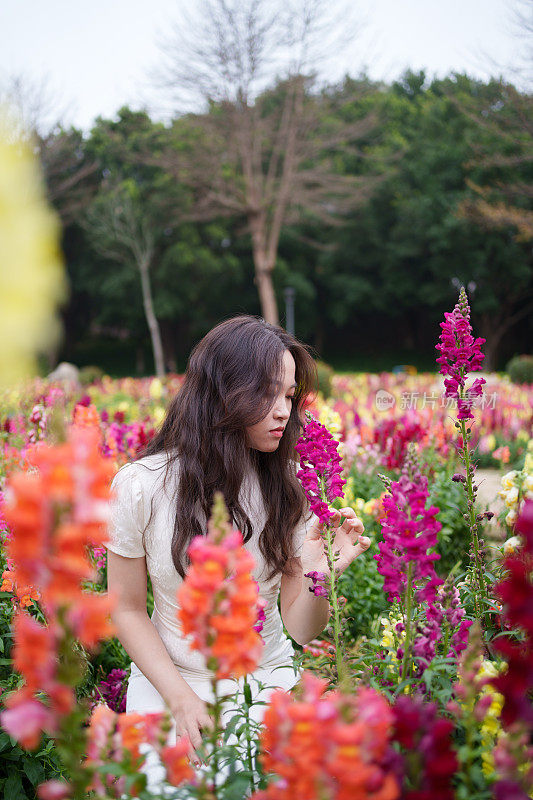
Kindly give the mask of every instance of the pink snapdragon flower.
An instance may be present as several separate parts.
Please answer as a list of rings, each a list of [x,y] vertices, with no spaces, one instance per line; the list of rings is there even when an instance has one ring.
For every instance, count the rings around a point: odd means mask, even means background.
[[[310,571],[312,572],[305,573],[304,577],[310,577],[313,583],[313,587],[309,587],[309,591],[316,596],[328,597],[329,595],[328,591],[325,585],[327,578],[326,573],[322,572],[314,571]]]
[[[252,626],[257,633],[261,634],[266,620],[265,607],[267,606],[267,602],[259,593],[259,584],[254,578],[253,580],[256,585],[258,594],[257,595],[257,622]]]
[[[104,569],[106,565],[107,561],[107,551],[105,547],[95,546],[93,549],[93,553],[97,569]]]
[[[338,443],[326,427],[306,412],[307,421],[304,425],[303,432],[295,448],[300,456],[300,469],[297,474],[310,504],[311,511],[326,525],[334,515],[329,509],[326,501],[331,502],[336,498],[342,496],[342,492],[345,481],[342,477],[341,457],[338,452]]]
[[[125,669],[114,668],[109,673],[106,678],[98,684],[97,691],[111,710],[121,713],[126,711],[127,674]]]
[[[473,621],[465,619],[466,610],[462,607],[458,588],[454,585],[445,584],[438,588],[434,602],[428,604],[423,625],[419,625],[413,643],[413,653],[417,662],[418,671],[420,675],[429,665],[436,655],[437,647],[443,639],[444,632],[447,626],[448,634],[448,651],[443,653],[446,657],[456,659],[467,646],[468,632]]]
[[[440,323],[442,330],[439,342],[435,347],[441,354],[436,360],[440,367],[440,373],[449,376],[444,380],[445,390],[445,396],[456,398],[458,405],[458,419],[474,419],[471,410],[474,399],[482,394],[482,388],[485,383],[484,378],[477,378],[467,390],[465,384],[468,373],[480,370],[484,355],[481,351],[481,345],[487,340],[479,337],[474,339],[470,322],[470,310],[466,293],[462,286],[458,302],[451,313],[445,311],[445,322]]]
[[[422,476],[413,458],[407,455],[399,480],[391,484],[390,495],[385,495],[382,501],[385,513],[382,523],[383,540],[379,545],[379,553],[374,556],[378,563],[378,571],[384,578],[384,589],[390,603],[395,599],[403,600],[407,587],[407,566],[411,563],[413,587],[417,590],[417,601],[434,601],[436,588],[444,582],[437,577],[432,563],[439,559],[440,555],[430,551],[437,546],[437,534],[442,526],[435,518],[439,510],[436,506],[425,507],[428,497],[427,478]]]

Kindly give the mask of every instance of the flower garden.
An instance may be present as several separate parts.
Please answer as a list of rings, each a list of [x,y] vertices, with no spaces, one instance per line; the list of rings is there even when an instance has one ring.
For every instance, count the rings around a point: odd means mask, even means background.
[[[106,593],[106,516],[110,480],[120,465],[135,458],[162,420],[166,400],[180,388],[181,376],[141,380],[104,378],[77,391],[38,379],[3,392],[0,403],[2,572],[0,749],[3,767],[0,784],[6,799],[151,798],[142,769],[145,742],[156,748],[167,771],[165,796],[180,798],[335,799],[493,798],[509,800],[533,796],[532,708],[533,670],[533,442],[531,435],[533,387],[474,375],[482,367],[482,340],[473,337],[465,292],[446,318],[437,345],[440,374],[335,375],[328,398],[319,393],[310,403],[299,450],[301,480],[314,512],[322,519],[329,573],[312,573],[314,593],[330,598],[331,620],[320,639],[296,649],[303,677],[292,692],[275,691],[260,727],[250,720],[251,692],[230,726],[220,730],[220,697],[212,706],[215,728],[205,736],[205,769],[195,772],[188,758],[188,742],[166,745],[170,715],[124,713],[129,657],[113,634],[109,616],[112,600]],[[223,502],[217,498],[207,537],[198,537],[190,546],[191,566],[179,594],[181,622],[212,668],[214,690],[220,677],[247,676],[260,660],[262,603],[251,575],[253,562],[238,533],[229,527]],[[353,506],[372,541],[370,549],[337,575],[329,507]],[[479,498],[478,465],[500,469],[499,515]],[[221,765],[242,763],[219,781]],[[238,744],[227,743],[232,729],[238,732]]]

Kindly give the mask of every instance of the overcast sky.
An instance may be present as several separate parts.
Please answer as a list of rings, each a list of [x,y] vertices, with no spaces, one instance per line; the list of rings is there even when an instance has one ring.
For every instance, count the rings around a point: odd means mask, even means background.
[[[0,0],[0,76],[19,74],[33,81],[45,79],[65,111],[64,121],[88,130],[97,115],[112,116],[125,102],[135,108],[153,101],[155,96],[148,79],[149,71],[157,65],[159,56],[158,41],[171,24],[180,19],[181,0],[32,0]],[[408,67],[417,70],[424,68],[430,77],[457,71],[484,78],[501,73],[512,80],[521,43],[512,24],[512,10],[519,0],[360,0],[359,5],[366,23],[357,43],[338,65],[339,72],[359,73],[364,68],[371,78],[393,80]]]

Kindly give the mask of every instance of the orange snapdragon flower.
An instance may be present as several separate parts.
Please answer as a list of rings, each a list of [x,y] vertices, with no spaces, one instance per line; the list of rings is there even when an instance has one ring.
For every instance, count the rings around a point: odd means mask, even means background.
[[[37,587],[41,593],[44,605],[52,608],[62,603],[75,602],[81,590],[80,583],[90,577],[93,570],[86,553],[87,546],[103,544],[106,540],[106,521],[109,487],[113,473],[113,465],[99,453],[99,433],[92,428],[75,427],[70,430],[68,441],[53,447],[41,442],[28,452],[28,458],[37,471],[32,473],[15,473],[8,482],[4,514],[13,536],[6,543],[7,553],[16,566],[17,577],[21,584]]]
[[[207,536],[196,536],[188,548],[191,564],[186,576],[177,593],[179,608],[177,614],[184,633],[192,635],[192,648],[204,653],[208,664],[212,664],[217,678],[238,677],[254,670],[257,666],[261,656],[263,644],[260,634],[253,628],[257,624],[259,608],[264,606],[264,601],[258,597],[258,587],[251,574],[255,560],[243,546],[242,533],[231,528],[222,496],[218,494],[215,499]]]
[[[318,678],[309,672],[304,672],[302,677],[303,695],[299,701],[287,692],[280,690],[273,693],[264,717],[264,725],[260,739],[262,752],[259,758],[265,771],[274,773],[281,779],[253,795],[254,800],[292,800],[296,797],[304,797],[309,800],[395,800],[401,795],[396,779],[387,766],[387,760],[393,717],[387,701],[373,689],[361,688],[356,695],[345,696],[338,691],[326,693],[327,681]]]
[[[141,759],[139,766],[144,762],[144,756],[141,752],[141,745],[147,743],[157,750],[167,768],[169,782],[178,785],[175,781],[180,776],[182,781],[193,777],[193,770],[185,763],[181,763],[181,758],[185,759],[190,746],[188,739],[180,740],[176,746],[172,747],[165,746],[166,736],[171,726],[168,712],[160,712],[144,714],[134,713],[116,713],[103,703],[93,708],[89,726],[86,764],[90,767],[97,767],[110,761],[119,762],[131,757],[136,760]],[[110,784],[111,775],[106,778],[95,772],[90,788],[106,796],[114,796],[118,798],[124,796],[125,787],[122,779]],[[131,787],[131,795],[140,791],[140,787]]]
[[[190,765],[190,761],[188,757],[188,753],[190,749],[190,743],[188,737],[182,737],[172,746],[166,746],[161,749],[160,755],[161,759],[167,770],[167,779],[173,786],[178,786],[182,783],[193,780],[194,772]]]
[[[27,689],[34,691],[41,690],[46,691],[53,681],[56,670],[56,652],[55,631],[43,625],[24,611],[18,610],[15,615],[13,621],[14,646],[13,651],[13,666],[16,671],[24,675]]]
[[[15,473],[8,480],[2,512],[11,532],[5,544],[8,561],[14,565],[16,583],[4,573],[4,583],[29,589],[27,595],[38,590],[43,609],[49,620],[49,625],[42,625],[29,615],[18,611],[13,620],[14,646],[14,668],[25,677],[25,686],[6,699],[6,711],[0,714],[1,725],[21,743],[38,742],[43,729],[52,734],[57,728],[58,718],[70,712],[75,702],[73,687],[58,681],[57,670],[61,643],[68,630],[88,648],[114,633],[108,618],[112,603],[108,596],[83,592],[82,582],[93,574],[88,548],[105,542],[109,489],[114,467],[100,453],[98,431],[91,427],[74,426],[70,429],[67,441],[54,447],[41,442],[28,450],[28,460],[35,470],[30,473]],[[46,706],[31,697],[36,690],[45,691],[48,699]]]
[[[98,411],[92,402],[89,406],[78,404],[75,406],[74,411],[73,424],[75,425],[96,428],[100,433],[101,420]]]
[[[495,459],[499,460],[503,464],[509,463],[511,456],[510,448],[506,445],[498,448],[493,451],[492,456]]]
[[[0,591],[4,591],[13,593],[21,607],[25,608],[30,606],[35,601],[40,600],[40,592],[35,587],[21,584],[17,577],[16,571],[12,569],[6,570],[2,573],[2,582],[0,586]]]

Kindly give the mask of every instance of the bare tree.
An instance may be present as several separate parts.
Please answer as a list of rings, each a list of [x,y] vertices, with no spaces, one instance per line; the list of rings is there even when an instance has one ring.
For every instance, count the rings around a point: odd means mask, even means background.
[[[86,156],[81,133],[73,129],[65,129],[62,121],[68,110],[51,87],[48,78],[43,76],[39,81],[23,75],[5,75],[0,81],[0,105],[7,110],[11,126],[17,137],[32,142],[41,162],[49,200],[54,206],[64,226],[69,224],[83,212],[95,190],[95,175],[97,171],[97,164]]]
[[[530,89],[533,78],[533,0],[513,0],[511,5],[512,23],[512,31],[518,43],[517,56],[517,64],[514,69],[515,73],[522,84]]]
[[[164,357],[160,329],[154,310],[150,279],[150,270],[152,266],[155,252],[155,243],[151,225],[136,201],[124,187],[115,187],[100,197],[92,205],[83,222],[85,228],[91,236],[91,243],[100,254],[120,263],[133,264],[140,273],[144,311],[151,338],[156,373],[158,377],[163,377],[165,373]]]
[[[200,20],[181,21],[165,44],[166,63],[158,78],[183,106],[202,96],[209,109],[206,113],[190,114],[187,119],[194,141],[193,155],[171,149],[162,157],[166,167],[191,186],[195,197],[194,214],[198,220],[223,213],[243,218],[251,237],[256,282],[264,319],[278,325],[278,313],[272,278],[277,258],[280,236],[283,226],[297,219],[313,217],[322,223],[335,224],[367,197],[376,180],[341,175],[335,167],[335,155],[340,150],[361,153],[355,144],[375,126],[374,117],[345,123],[339,115],[326,115],[334,102],[332,93],[316,91],[316,67],[327,53],[339,53],[339,42],[333,43],[332,31],[349,29],[346,18],[341,29],[332,19],[327,3],[311,0],[276,2],[269,0],[205,0]]]
[[[58,95],[52,89],[48,78],[44,76],[37,80],[21,74],[5,74],[0,77],[0,105],[7,109],[12,127],[19,139],[30,139],[37,140],[47,137],[60,122],[65,110],[61,105]]]

